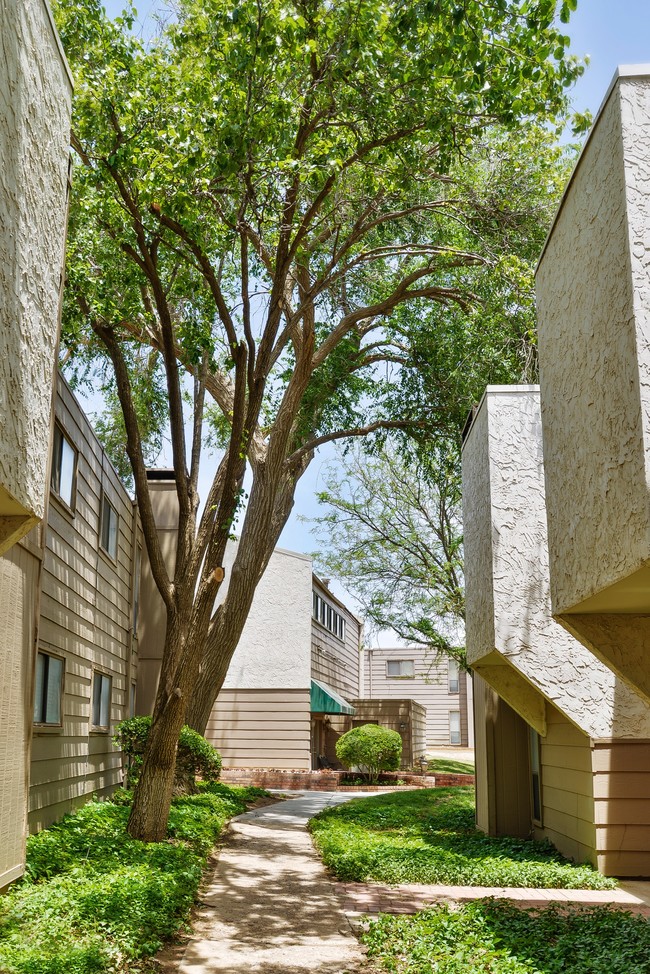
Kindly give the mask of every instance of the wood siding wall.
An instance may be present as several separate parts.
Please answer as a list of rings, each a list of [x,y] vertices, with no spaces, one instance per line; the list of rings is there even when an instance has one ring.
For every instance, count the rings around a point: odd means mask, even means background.
[[[309,770],[311,766],[310,741],[310,690],[261,690],[222,689],[213,709],[206,731],[206,737],[221,753],[224,767],[251,768],[293,769]]]
[[[578,862],[589,861],[596,866],[593,788],[590,739],[547,701],[546,708],[547,734],[541,741],[541,778],[542,828],[536,827],[534,833],[537,838],[547,838],[566,856]]]
[[[474,697],[476,737],[475,750],[477,802],[477,826],[488,834],[526,837],[530,834],[532,819],[531,810],[528,726],[476,672],[474,678]]]
[[[468,714],[466,676],[465,672],[459,672],[459,693],[449,693],[448,661],[438,661],[421,647],[374,649],[364,651],[364,677],[363,696],[374,699],[397,699],[409,697],[415,700],[426,709],[426,743],[430,746],[450,746],[450,712],[460,712],[461,747],[468,747]],[[415,674],[413,678],[387,676],[387,660],[414,660]]]
[[[31,729],[31,697],[32,667],[36,620],[35,616],[40,560],[28,550],[29,543],[15,545],[0,561],[0,602],[3,616],[0,640],[0,716],[3,732],[0,742],[0,889],[20,876],[24,870],[28,778],[29,740]]]
[[[347,699],[359,697],[362,693],[360,685],[360,643],[362,627],[358,619],[343,606],[318,579],[314,578],[314,591],[337,611],[345,620],[345,640],[339,639],[323,625],[312,617],[312,643],[311,658],[312,678],[327,684]],[[311,607],[306,610],[311,613]]]
[[[618,740],[594,743],[592,752],[593,784],[597,861],[599,870],[607,875],[650,877],[650,740]]]
[[[426,709],[412,699],[376,700],[350,700],[356,711],[354,716],[331,715],[326,741],[325,755],[333,765],[340,766],[336,754],[336,742],[342,734],[353,728],[369,723],[375,723],[399,733],[402,739],[402,752],[400,769],[405,770],[412,769],[423,755],[426,749]]]
[[[62,727],[34,727],[32,751],[29,821],[31,830],[41,829],[92,795],[106,796],[122,781],[121,756],[112,743],[115,724],[129,714],[130,693],[137,661],[132,619],[134,545],[138,539],[134,510],[130,499],[67,385],[58,377],[56,417],[77,452],[76,494],[73,511],[51,494],[46,528],[38,641],[39,649],[65,659]],[[97,670],[111,677],[112,684],[109,731],[91,730],[93,673]],[[115,562],[100,546],[101,495],[105,493],[118,515],[118,542]]]

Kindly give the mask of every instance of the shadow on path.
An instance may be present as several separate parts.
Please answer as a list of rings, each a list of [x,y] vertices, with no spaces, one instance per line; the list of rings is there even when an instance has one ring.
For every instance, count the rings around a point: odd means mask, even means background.
[[[214,873],[203,893],[194,932],[177,965],[164,969],[182,974],[300,974],[351,974],[358,969],[364,957],[342,909],[342,897],[317,857],[305,827],[308,819],[323,808],[349,800],[356,794],[312,793],[251,811],[233,820]]]

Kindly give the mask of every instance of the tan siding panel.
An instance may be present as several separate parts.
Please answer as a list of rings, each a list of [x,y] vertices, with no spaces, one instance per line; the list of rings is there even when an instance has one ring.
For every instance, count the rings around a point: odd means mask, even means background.
[[[311,763],[309,690],[291,692],[267,690],[245,692],[245,710],[241,711],[239,698],[242,692],[236,690],[222,691],[213,710],[205,736],[219,749],[226,767],[256,767],[309,769]],[[256,696],[259,708],[254,707]]]
[[[631,852],[615,850],[598,855],[598,869],[606,875],[618,877],[650,877],[650,851]]]
[[[39,644],[43,651],[58,652],[65,658],[65,686],[63,700],[63,728],[59,734],[34,734],[33,769],[30,799],[30,828],[39,828],[52,822],[92,793],[105,794],[121,781],[121,758],[110,739],[116,722],[126,716],[131,668],[131,568],[133,557],[133,506],[69,389],[59,378],[56,414],[67,436],[79,451],[74,517],[55,501],[50,505],[43,566]],[[110,734],[89,734],[93,678],[96,669],[111,677]],[[118,558],[115,564],[100,553],[98,540],[102,490],[106,491],[119,515]]]
[[[647,800],[626,798],[622,799],[595,800],[595,821],[597,825],[623,825],[628,824],[632,825],[645,824],[650,820],[650,812]]]
[[[0,561],[0,604],[2,608],[2,651],[0,655],[0,716],[3,732],[0,742],[0,881],[2,885],[21,874],[23,869],[26,802],[28,782],[27,765],[31,719],[31,690],[34,631],[34,608],[38,584],[39,560],[23,547],[16,544]]]
[[[412,698],[427,709],[427,742],[429,746],[450,744],[449,714],[454,710],[461,714],[461,746],[467,746],[468,722],[467,708],[466,673],[459,674],[460,684],[459,693],[449,693],[448,665],[446,660],[437,660],[422,647],[377,648],[365,652],[364,673],[364,695],[375,699]],[[414,664],[415,678],[391,677],[387,676],[387,661],[392,660],[412,660]]]
[[[635,773],[642,769],[650,768],[650,742],[620,741],[613,745],[596,745],[593,752],[593,772],[628,772]]]
[[[650,775],[646,772],[628,774],[619,772],[610,774],[595,774],[594,779],[594,797],[598,799],[650,799]]]

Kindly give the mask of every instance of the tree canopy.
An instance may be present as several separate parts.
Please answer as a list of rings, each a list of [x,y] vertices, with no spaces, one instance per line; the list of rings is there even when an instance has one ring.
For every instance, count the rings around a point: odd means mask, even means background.
[[[151,570],[168,615],[165,648],[149,743],[129,825],[133,835],[152,839],[164,835],[179,730],[185,720],[202,731],[242,629],[256,586],[292,505],[295,485],[321,443],[397,428],[434,429],[441,413],[423,402],[422,364],[435,345],[435,336],[400,317],[400,308],[418,301],[467,310],[474,300],[468,272],[493,260],[478,236],[469,250],[455,228],[494,217],[449,173],[490,125],[514,132],[532,118],[552,123],[567,110],[567,88],[583,69],[568,53],[564,26],[576,0],[526,0],[397,2],[393,0],[178,0],[175,16],[147,46],[130,34],[131,14],[110,22],[97,0],[58,0],[55,13],[76,81],[72,143],[75,155],[63,340],[71,364],[99,369],[122,412],[123,432]],[[164,419],[169,431],[180,514],[175,566],[162,557],[147,488],[145,465]],[[227,597],[214,609],[224,551],[248,463],[253,480]],[[198,477],[207,429],[221,449],[209,495],[199,514]]]

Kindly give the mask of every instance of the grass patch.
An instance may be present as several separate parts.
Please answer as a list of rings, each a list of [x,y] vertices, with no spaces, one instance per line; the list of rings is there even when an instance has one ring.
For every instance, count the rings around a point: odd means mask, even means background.
[[[541,910],[521,910],[506,902],[494,900],[480,900],[453,911],[446,906],[431,907],[414,916],[384,916],[372,921],[362,939],[379,970],[402,974],[529,974],[639,974],[650,974],[650,925],[645,918],[606,908],[574,907],[561,911],[554,907]]]
[[[437,772],[441,773],[464,774],[475,774],[475,766],[471,763],[451,759],[441,758],[434,758],[429,761],[428,766],[428,771],[433,773]]]
[[[132,839],[126,832],[129,796],[122,793],[117,802],[91,802],[57,824],[27,840],[27,877],[0,899],[0,970],[5,974],[94,974],[141,969],[139,962],[155,953],[179,928],[187,918],[209,853],[227,820],[246,809],[247,803],[266,793],[256,788],[237,788],[216,784],[204,786],[198,794],[175,799],[172,807],[167,842],[143,843]]]
[[[388,883],[421,883],[454,885],[608,889],[616,886],[615,881],[602,876],[589,865],[576,866],[562,857],[550,843],[508,838],[491,838],[475,828],[474,788],[426,789],[357,799],[323,812],[311,820],[310,828],[325,863],[339,879],[350,881],[373,880]]]

